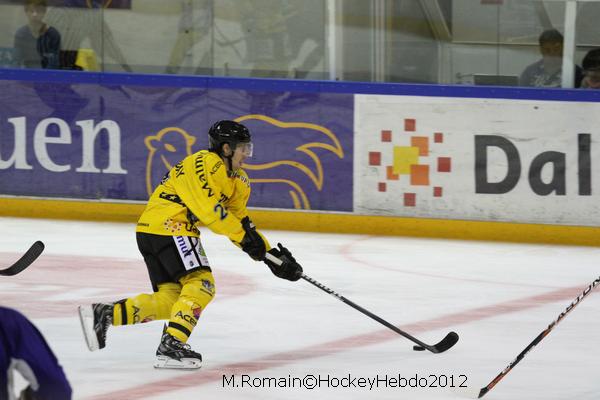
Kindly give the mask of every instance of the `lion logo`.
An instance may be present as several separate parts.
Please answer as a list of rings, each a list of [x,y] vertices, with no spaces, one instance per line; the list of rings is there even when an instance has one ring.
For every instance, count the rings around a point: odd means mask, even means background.
[[[288,157],[279,160],[280,154],[269,153],[268,157],[273,159],[266,162],[256,163],[245,163],[243,168],[247,171],[259,171],[268,172],[269,177],[254,178],[252,173],[248,172],[252,183],[267,184],[279,184],[287,186],[289,195],[295,209],[311,209],[310,201],[299,181],[292,178],[295,174],[288,172],[290,168],[307,177],[318,191],[322,190],[324,182],[324,170],[321,160],[314,150],[323,149],[335,154],[340,159],[344,158],[344,153],[339,140],[335,134],[325,127],[316,124],[301,122],[284,122],[261,114],[252,114],[236,118],[235,122],[260,121],[285,130],[290,130],[293,134],[300,130],[305,142],[298,145],[291,140],[282,139],[279,143],[283,154]],[[285,132],[281,131],[281,135],[285,135]],[[306,139],[311,140],[306,143]]]
[[[264,153],[260,154],[250,162],[244,163],[244,168],[248,173],[254,191],[263,192],[262,185],[270,185],[289,198],[285,202],[290,208],[310,210],[312,206],[307,192],[310,186],[318,191],[322,191],[324,184],[324,165],[319,155],[324,151],[331,153],[339,159],[344,159],[344,151],[338,137],[329,129],[317,124],[302,122],[286,122],[261,114],[247,114],[234,119],[238,123],[263,124],[264,129],[250,129],[253,134],[253,142],[261,144],[254,149],[262,149]],[[146,183],[148,194],[152,193],[154,184],[158,183],[163,175],[184,157],[193,154],[192,147],[196,139],[180,128],[168,127],[153,136],[146,137],[145,142],[148,152],[146,175]],[[272,151],[273,146],[277,147],[278,152]],[[268,141],[270,146],[263,145]]]
[[[146,137],[144,141],[145,145],[149,151],[146,164],[146,188],[149,196],[152,194],[154,186],[162,177],[167,170],[167,172],[184,157],[192,154],[192,145],[196,142],[196,138],[192,136],[182,129],[177,127],[167,127],[158,132],[156,135]]]

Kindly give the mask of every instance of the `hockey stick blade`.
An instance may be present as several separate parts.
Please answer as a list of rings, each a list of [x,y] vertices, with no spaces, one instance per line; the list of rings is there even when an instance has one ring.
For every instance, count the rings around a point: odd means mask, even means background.
[[[417,348],[422,350],[426,349],[433,353],[441,353],[449,349],[456,344],[459,338],[458,334],[451,332],[441,341],[435,345],[431,346],[423,342],[380,317],[376,315],[329,288],[317,281],[302,273],[301,278],[323,291],[327,293],[351,307],[390,329],[416,344],[413,348],[417,351]],[[275,264],[281,266],[284,262],[272,254],[267,252],[264,258]]]
[[[419,346],[435,354],[442,353],[455,345],[459,337],[455,332],[448,333],[444,339],[435,345],[429,345],[425,343],[373,313],[355,303],[313,279],[304,274],[302,274],[301,278],[327,293],[360,312],[383,325],[416,344],[418,348]]]
[[[421,346],[417,345],[413,346],[413,350],[417,351],[421,351],[428,350],[434,353],[441,353],[446,351],[452,347],[457,343],[459,339],[459,335],[455,332],[452,331],[446,335],[446,337],[436,344],[431,346]]]
[[[31,265],[41,254],[45,247],[42,241],[36,241],[25,253],[19,260],[9,267],[5,269],[0,270],[0,276],[12,276],[17,274],[21,272]]]

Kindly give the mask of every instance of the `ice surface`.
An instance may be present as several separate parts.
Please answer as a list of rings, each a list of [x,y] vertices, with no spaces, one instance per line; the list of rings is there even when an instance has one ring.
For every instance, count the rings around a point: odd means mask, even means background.
[[[203,354],[204,367],[196,372],[153,370],[152,365],[163,322],[110,329],[106,349],[91,354],[86,348],[77,317],[77,305],[97,301],[113,301],[141,292],[151,291],[144,264],[136,246],[133,224],[101,223],[1,218],[0,268],[13,263],[36,239],[46,243],[46,251],[29,269],[14,277],[0,277],[0,304],[18,309],[35,322],[54,350],[74,387],[74,399],[334,399],[461,399],[447,386],[463,384],[477,390],[493,379],[600,274],[600,248],[550,246],[274,231],[264,231],[273,245],[279,241],[290,248],[309,276],[427,343],[434,344],[452,330],[460,334],[458,345],[443,354],[413,351],[411,342],[302,280],[294,283],[275,278],[264,264],[254,262],[225,238],[207,231],[201,236],[216,278],[217,297],[204,313],[190,340],[192,347]],[[600,296],[591,294],[487,395],[484,399],[597,399],[600,394],[600,347],[596,346],[600,331]],[[397,387],[412,381],[439,387]],[[311,375],[322,382],[314,390],[300,385],[313,383]],[[238,388],[228,385],[234,375]]]

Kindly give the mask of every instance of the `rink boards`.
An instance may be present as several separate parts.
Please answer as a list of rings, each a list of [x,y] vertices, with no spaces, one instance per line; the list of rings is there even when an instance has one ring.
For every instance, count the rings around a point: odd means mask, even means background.
[[[534,240],[595,244],[600,218],[597,194],[600,189],[597,132],[600,121],[600,97],[596,91],[518,89],[429,85],[378,84],[221,78],[4,70],[0,72],[0,193],[3,214],[121,220],[135,220],[150,192],[174,163],[207,145],[206,132],[213,121],[233,118],[247,125],[253,134],[255,155],[245,168],[252,180],[253,191],[250,203],[256,217],[272,228],[497,239],[512,238],[520,232]]]

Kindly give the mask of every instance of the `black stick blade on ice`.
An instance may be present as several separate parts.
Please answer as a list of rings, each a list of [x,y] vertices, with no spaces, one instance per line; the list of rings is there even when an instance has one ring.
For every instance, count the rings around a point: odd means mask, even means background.
[[[41,254],[45,247],[42,241],[36,241],[26,252],[19,260],[9,267],[5,269],[0,270],[0,276],[12,276],[17,274],[21,272],[31,265]]]
[[[434,345],[429,345],[425,347],[417,345],[413,346],[414,351],[421,351],[428,350],[434,353],[441,353],[446,351],[452,347],[458,342],[459,338],[458,334],[455,332],[451,332],[446,335],[447,336],[438,343]]]

